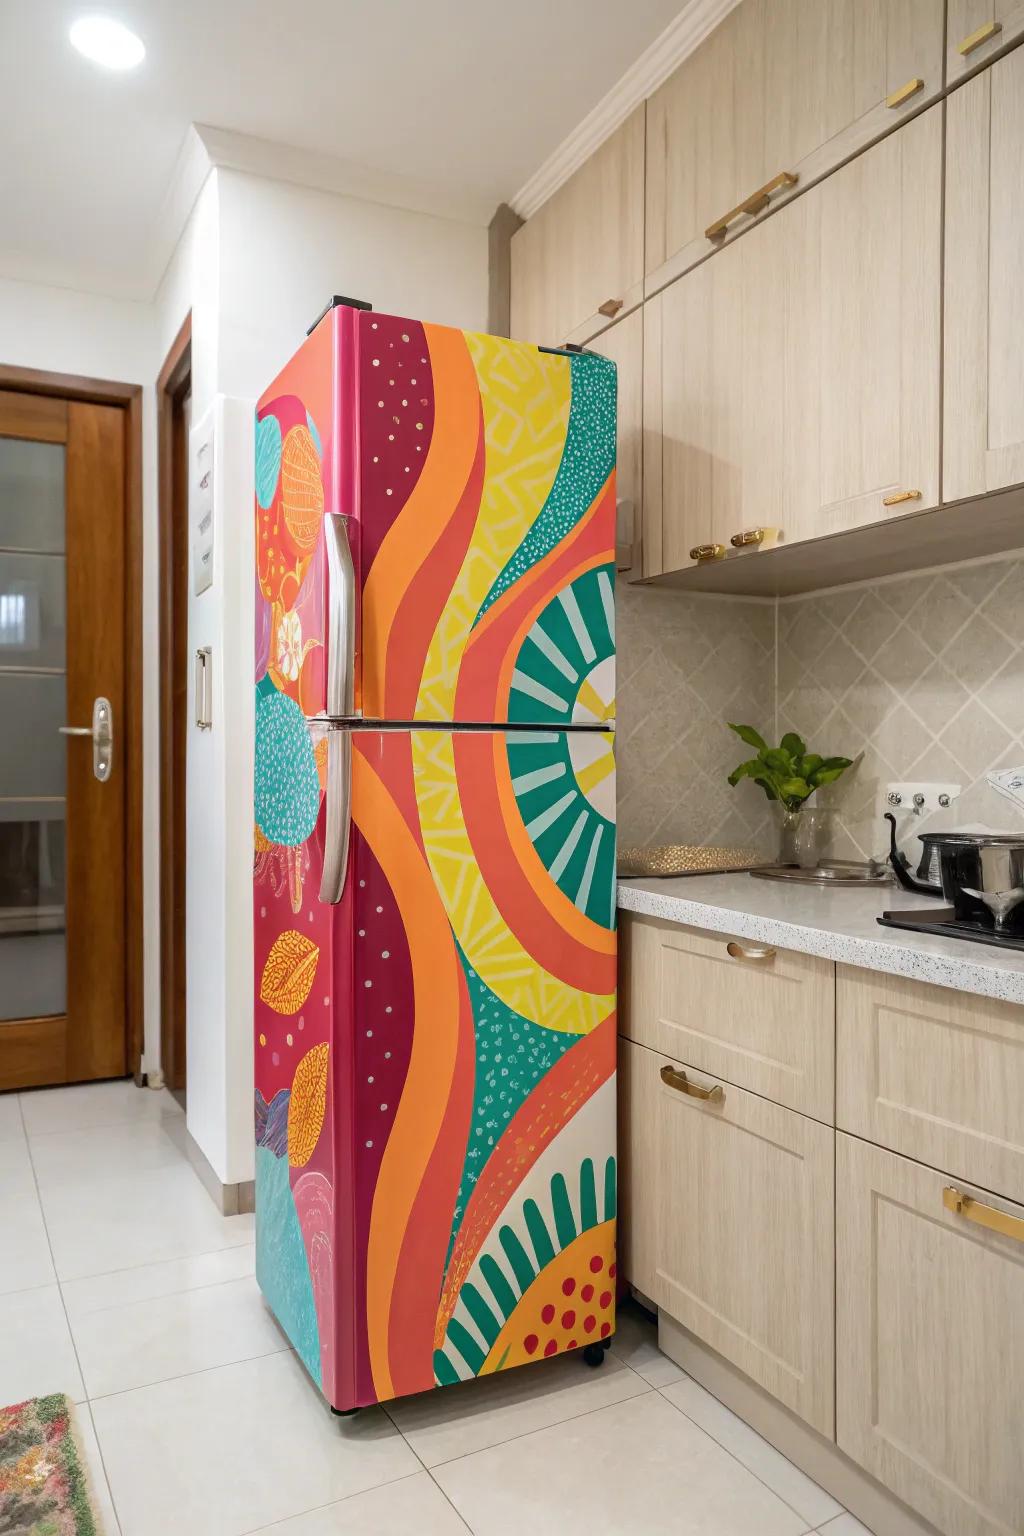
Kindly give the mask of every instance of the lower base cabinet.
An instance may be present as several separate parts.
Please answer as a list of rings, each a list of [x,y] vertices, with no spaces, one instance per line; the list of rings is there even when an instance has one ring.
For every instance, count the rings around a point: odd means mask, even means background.
[[[837,1360],[837,1441],[842,1450],[947,1536],[1014,1536],[1024,1530],[1024,1207],[988,1194],[903,1157],[839,1133],[836,1158]],[[943,1191],[952,1186],[978,1202],[959,1211],[949,1209]],[[1010,1217],[1005,1234],[986,1226],[994,1210]]]

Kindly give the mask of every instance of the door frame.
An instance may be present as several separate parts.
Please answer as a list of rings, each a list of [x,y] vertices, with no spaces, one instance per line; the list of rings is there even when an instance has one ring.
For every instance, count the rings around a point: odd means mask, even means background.
[[[126,873],[125,948],[126,1060],[136,1082],[141,1085],[144,1034],[143,957],[144,950],[143,879],[143,833],[142,646],[143,642],[142,487],[142,385],[0,364],[0,387],[31,394],[119,407],[124,414],[125,478],[125,688],[126,738],[125,759]]]
[[[185,951],[184,878],[186,843],[181,753],[187,729],[186,693],[174,697],[175,655],[183,642],[187,656],[188,516],[187,475],[184,487],[175,473],[175,460],[182,447],[178,439],[181,402],[191,386],[191,349],[192,319],[190,310],[169,350],[157,379],[159,620],[160,850],[160,1018],[161,1067],[166,1087],[177,1092],[185,1089],[185,1005],[183,964]]]

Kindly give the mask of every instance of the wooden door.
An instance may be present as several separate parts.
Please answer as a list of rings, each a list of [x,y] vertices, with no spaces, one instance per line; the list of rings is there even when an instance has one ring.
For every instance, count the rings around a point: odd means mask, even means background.
[[[1024,3],[1020,0],[948,0],[947,15],[947,82],[951,84],[962,78],[973,70],[987,66],[1000,51],[1011,45],[1024,34]]]
[[[659,1074],[657,1111],[659,1167],[656,1303],[827,1438],[833,1435],[834,1285],[834,1130],[728,1084],[718,1102],[704,1102],[660,1080],[662,1065],[679,1069],[679,1063],[654,1055]],[[715,1087],[714,1082],[682,1066],[690,1086]]]
[[[126,1029],[125,847],[125,412],[114,406],[0,391],[0,708],[5,726],[0,741],[0,1089],[118,1076],[128,1071]],[[109,704],[110,740],[108,749],[91,734],[98,699]],[[89,734],[60,734],[66,725]]]
[[[951,94],[947,103],[943,471],[945,500],[956,500],[1024,482],[1024,238],[1024,50],[1018,49]]]
[[[510,336],[552,347],[570,341],[583,344],[641,301],[643,288],[645,107],[642,103],[511,238]]]
[[[616,476],[617,518],[616,544],[618,569],[640,571],[643,517],[642,472],[642,441],[643,419],[642,407],[644,326],[642,310],[638,309],[591,341],[589,349],[613,361],[617,369],[617,457]]]
[[[955,1182],[944,1174],[842,1134],[837,1137],[837,1440],[842,1450],[947,1536],[1006,1536],[1024,1529],[1024,1392],[1024,1207],[957,1184],[961,1191],[979,1198],[974,1214],[1001,1211],[1019,1236],[998,1234],[946,1206],[943,1191]]]

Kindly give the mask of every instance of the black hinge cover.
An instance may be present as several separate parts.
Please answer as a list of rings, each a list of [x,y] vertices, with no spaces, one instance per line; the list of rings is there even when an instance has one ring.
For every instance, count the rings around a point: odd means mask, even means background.
[[[306,335],[311,335],[318,325],[331,309],[338,306],[343,306],[365,311],[372,311],[372,305],[365,301],[340,295],[334,295],[330,300],[311,325],[307,328]]]
[[[568,343],[561,347],[551,347],[539,346],[538,350],[542,352],[558,355],[570,354],[575,355],[585,354],[586,350],[583,345]]]

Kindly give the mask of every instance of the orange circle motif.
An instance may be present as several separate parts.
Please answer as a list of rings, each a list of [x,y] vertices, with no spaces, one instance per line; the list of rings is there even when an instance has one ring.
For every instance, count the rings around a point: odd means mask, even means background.
[[[288,531],[296,547],[305,555],[315,548],[324,509],[324,491],[319,458],[309,429],[304,425],[295,425],[285,436],[282,453],[281,484],[282,510]]]

